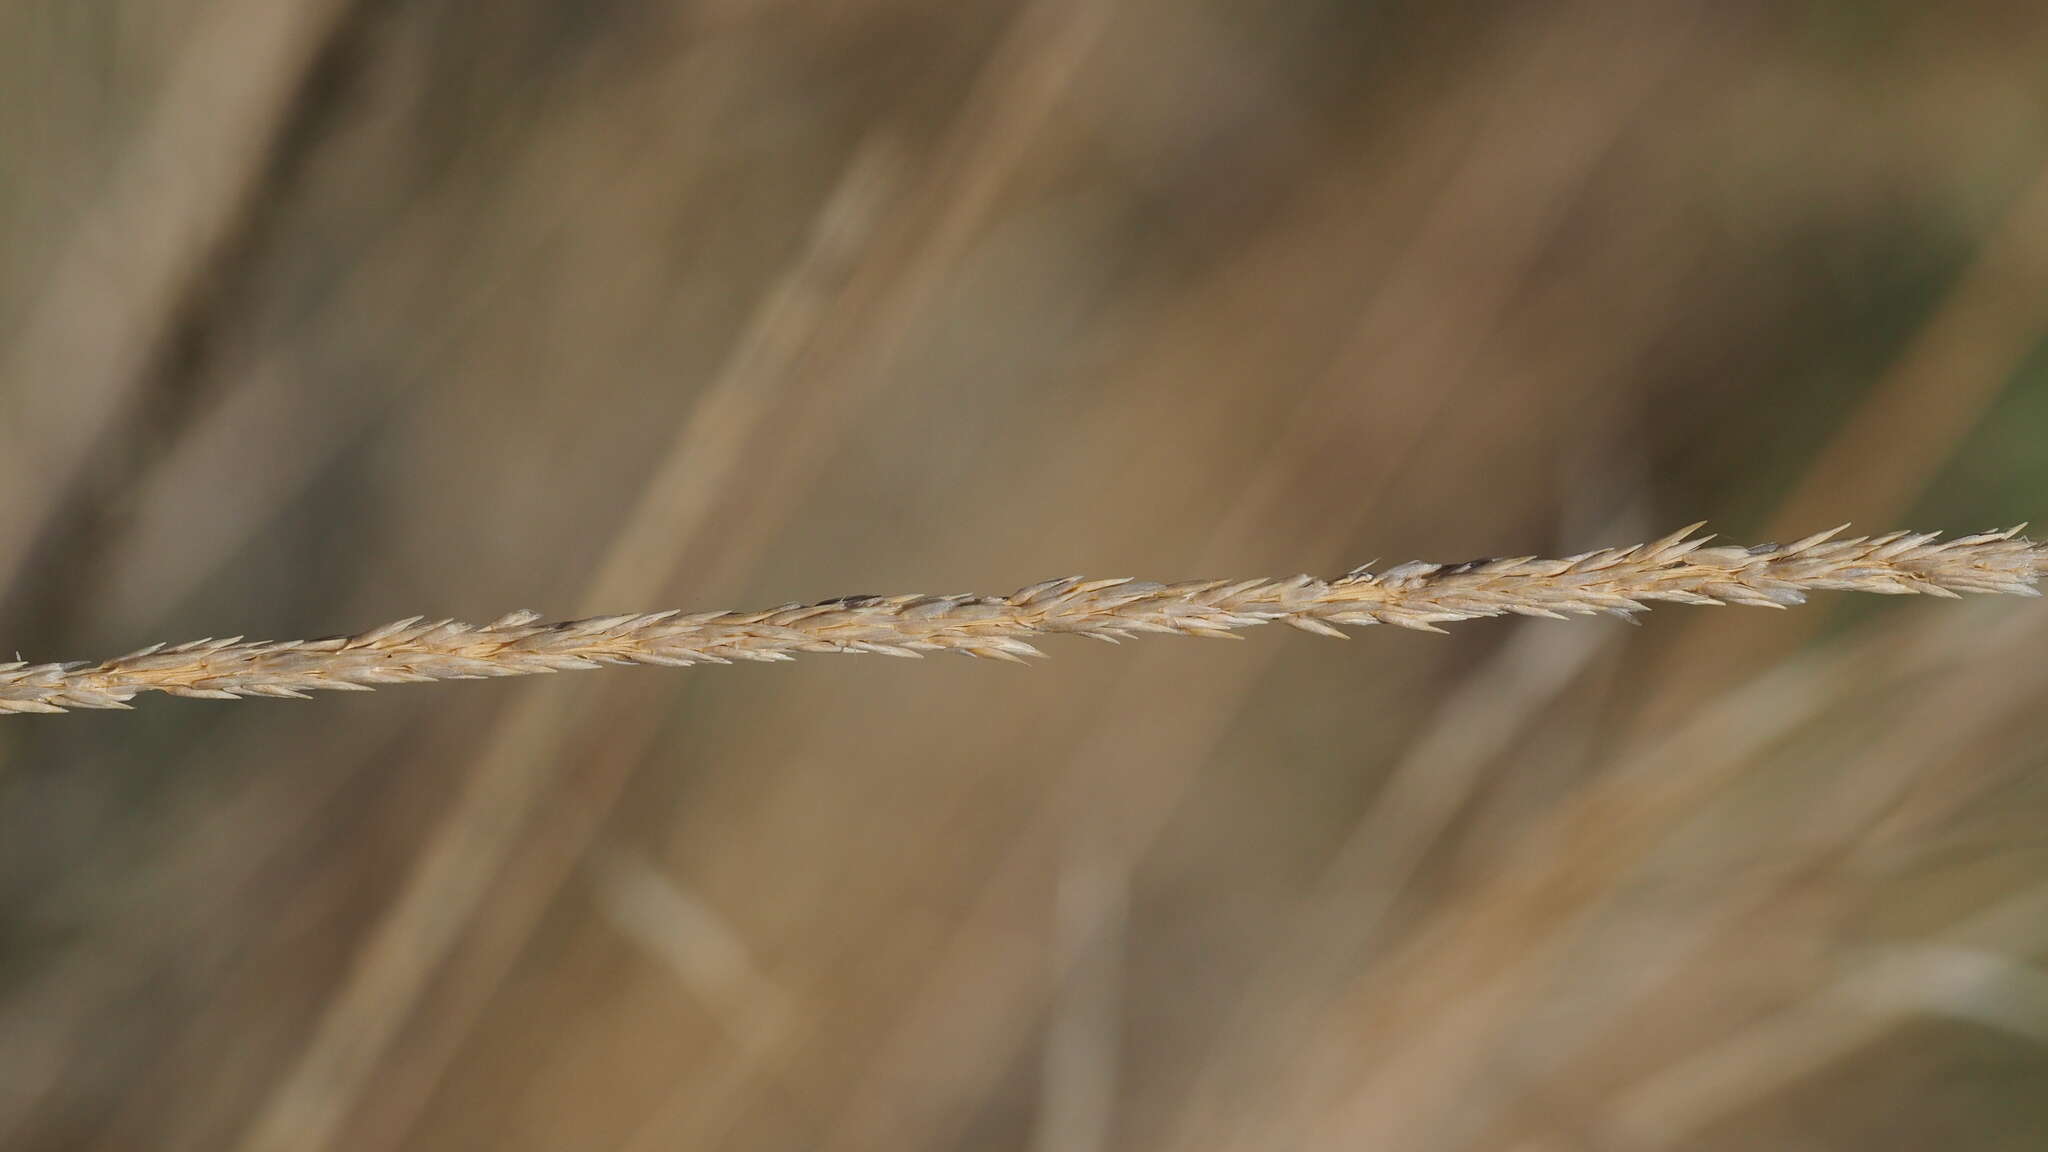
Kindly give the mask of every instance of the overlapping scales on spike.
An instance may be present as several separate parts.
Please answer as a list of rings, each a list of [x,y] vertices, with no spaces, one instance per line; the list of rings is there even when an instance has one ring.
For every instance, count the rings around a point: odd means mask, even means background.
[[[1787,608],[1817,589],[1951,597],[1971,593],[2031,595],[2048,564],[2048,551],[2011,529],[1950,539],[1904,532],[1844,539],[1842,526],[1780,546],[1718,546],[1695,524],[1651,543],[1560,558],[1488,558],[1456,564],[1406,563],[1375,573],[1368,564],[1332,581],[1306,577],[1173,583],[1069,576],[1032,585],[1005,596],[850,596],[759,611],[627,614],[552,623],[520,610],[483,625],[412,617],[350,636],[308,641],[252,642],[236,637],[148,647],[100,664],[0,664],[0,713],[124,707],[136,694],[152,691],[202,699],[299,698],[320,690],[364,690],[387,684],[524,675],[638,664],[664,666],[784,661],[808,653],[859,653],[911,658],[945,650],[1016,663],[1044,655],[1024,638],[1068,633],[1113,643],[1149,632],[1225,638],[1257,625],[1278,621],[1312,634],[1342,637],[1342,627],[1381,624],[1432,632],[1458,620],[1515,615],[1551,618],[1603,614],[1629,618],[1657,603]]]

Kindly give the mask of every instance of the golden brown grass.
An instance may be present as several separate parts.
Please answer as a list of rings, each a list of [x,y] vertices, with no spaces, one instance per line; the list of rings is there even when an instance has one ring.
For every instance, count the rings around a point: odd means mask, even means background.
[[[1223,637],[1256,625],[1281,622],[1315,634],[1344,637],[1339,625],[1389,624],[1432,632],[1442,623],[1494,616],[1634,615],[1656,602],[1788,607],[1814,589],[1955,597],[1965,593],[2038,595],[2034,585],[2048,565],[2048,550],[2011,529],[1950,539],[1904,532],[1838,540],[1841,527],[1785,545],[1709,547],[1697,524],[1649,544],[1559,558],[1482,559],[1456,564],[1406,563],[1376,574],[1364,566],[1329,582],[1309,576],[1173,583],[1068,577],[1031,585],[1006,596],[856,596],[750,612],[655,612],[543,624],[538,614],[520,610],[483,625],[408,618],[352,636],[281,642],[210,639],[144,649],[100,664],[0,664],[0,712],[60,712],[72,708],[121,708],[141,691],[215,700],[257,696],[300,698],[315,690],[367,690],[385,684],[511,676],[618,665],[663,665],[790,660],[797,653],[853,652],[908,657],[949,650],[1012,662],[1044,654],[1022,638],[1068,633],[1113,642],[1144,632]]]

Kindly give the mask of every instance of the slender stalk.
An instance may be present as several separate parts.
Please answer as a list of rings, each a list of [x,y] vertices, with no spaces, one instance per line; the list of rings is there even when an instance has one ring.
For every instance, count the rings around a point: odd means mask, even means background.
[[[1146,632],[1220,637],[1275,621],[1313,633],[1343,638],[1342,625],[1390,624],[1432,632],[1442,623],[1510,614],[1558,618],[1599,613],[1629,617],[1656,602],[1787,607],[1815,589],[1955,597],[1964,593],[2038,595],[2034,585],[2048,566],[2048,549],[2019,535],[2022,527],[1942,541],[1933,533],[1839,539],[1840,527],[1784,546],[1712,547],[1695,525],[1651,544],[1556,559],[1482,559],[1454,565],[1409,562],[1376,574],[1363,567],[1331,581],[1307,577],[1175,583],[1071,577],[1031,585],[1007,596],[858,596],[751,612],[658,612],[543,624],[535,613],[518,611],[484,625],[408,618],[352,636],[307,641],[249,642],[239,637],[152,647],[98,664],[0,664],[0,713],[124,707],[138,693],[153,691],[194,698],[301,697],[315,690],[365,690],[384,684],[521,675],[616,665],[673,665],[788,660],[798,653],[857,652],[909,657],[946,649],[1005,661],[1044,655],[1022,638],[1069,633],[1112,642]]]

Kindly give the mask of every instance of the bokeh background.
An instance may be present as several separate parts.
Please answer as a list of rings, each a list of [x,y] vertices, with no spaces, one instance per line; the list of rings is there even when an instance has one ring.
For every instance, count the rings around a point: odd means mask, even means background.
[[[0,644],[34,661],[109,656],[160,639],[321,636],[401,617],[752,607],[849,593],[995,591],[1053,575],[1243,576],[1622,545],[1698,519],[1746,544],[1833,526],[1979,530],[2048,513],[2048,15],[2037,2],[1443,3],[1352,0],[25,0],[0,8]],[[1801,611],[1660,609],[1643,622],[1476,622],[1442,638],[1375,628],[1344,645],[1272,628],[1239,643],[1060,644],[1047,665],[859,659],[413,687],[301,704],[144,701],[136,712],[0,720],[0,1145],[12,1149],[1801,1149],[2042,1148],[2048,1105],[2048,611],[2032,603],[1819,600]]]

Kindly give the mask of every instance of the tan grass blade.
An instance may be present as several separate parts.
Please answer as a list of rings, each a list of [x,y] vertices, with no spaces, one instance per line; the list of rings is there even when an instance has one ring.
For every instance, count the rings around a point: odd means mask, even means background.
[[[1784,545],[1710,547],[1695,525],[1653,543],[1556,559],[1483,559],[1452,565],[1409,562],[1376,574],[1361,568],[1332,581],[1307,577],[1171,583],[1071,577],[1031,585],[1005,597],[900,595],[848,597],[752,612],[655,612],[543,624],[535,613],[515,612],[484,625],[407,618],[349,637],[280,642],[211,639],[143,650],[99,664],[0,664],[0,713],[122,707],[142,691],[211,699],[263,696],[298,698],[317,690],[363,690],[386,684],[522,675],[616,665],[663,665],[787,660],[800,653],[852,652],[907,657],[948,650],[1012,662],[1043,654],[1023,638],[1070,633],[1112,642],[1145,632],[1220,637],[1273,621],[1328,636],[1340,625],[1392,624],[1428,632],[1455,620],[1503,616],[1634,615],[1656,602],[1787,607],[1815,589],[1955,597],[1965,593],[2039,595],[2034,586],[2048,566],[2048,550],[2011,529],[1947,540],[1912,532],[1838,539],[1839,528]]]

